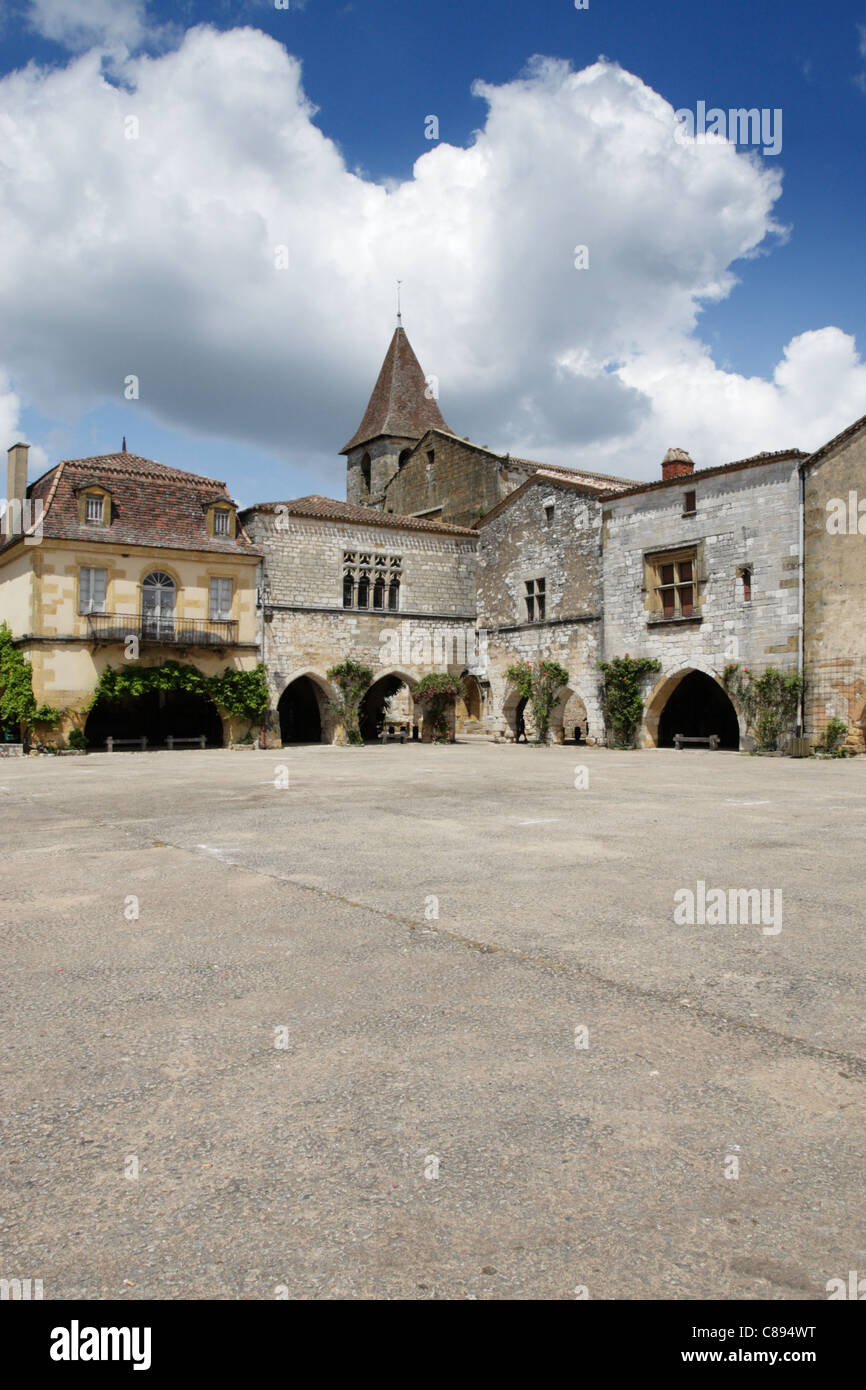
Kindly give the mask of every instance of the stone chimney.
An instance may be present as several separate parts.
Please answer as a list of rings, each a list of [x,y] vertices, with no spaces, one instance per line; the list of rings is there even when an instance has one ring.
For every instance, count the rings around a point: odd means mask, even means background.
[[[7,493],[7,503],[16,500],[23,503],[27,494],[27,478],[29,445],[22,443],[15,443],[8,450]]]
[[[686,451],[678,448],[669,448],[662,462],[662,476],[664,480],[691,475],[694,470],[694,462]]]

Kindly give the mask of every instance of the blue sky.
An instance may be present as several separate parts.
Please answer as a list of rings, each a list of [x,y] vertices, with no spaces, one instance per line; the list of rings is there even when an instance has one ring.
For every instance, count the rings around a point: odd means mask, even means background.
[[[185,282],[185,261],[155,258],[147,278],[133,253],[128,282],[110,280],[129,335],[148,335],[148,305],[165,292],[169,385],[131,405],[101,387],[104,365],[72,370],[69,358],[88,359],[90,335],[120,332],[83,305],[97,245],[82,233],[64,268],[62,307],[43,312],[44,280],[35,270],[57,232],[44,207],[30,208],[29,255],[21,249],[17,290],[0,289],[0,308],[8,325],[28,325],[0,351],[10,401],[5,420],[44,451],[44,460],[116,448],[124,428],[138,452],[226,477],[242,500],[314,490],[340,494],[339,448],[357,425],[392,330],[393,280],[403,271],[405,325],[426,369],[442,373],[442,412],[457,432],[519,453],[653,477],[662,440],[696,449],[707,465],[756,447],[817,446],[809,431],[840,428],[866,409],[861,355],[866,335],[863,253],[866,200],[862,161],[866,128],[866,3],[731,3],[718,7],[591,0],[584,11],[563,0],[543,4],[309,0],[285,10],[263,3],[106,5],[106,12],[127,17],[128,55],[113,32],[72,32],[75,11],[97,17],[104,0],[41,0],[4,7],[1,74],[36,64],[43,70],[27,84],[32,117],[9,92],[6,112],[22,123],[21,146],[44,151],[49,107],[69,125],[69,149],[49,152],[47,180],[69,180],[73,208],[88,183],[87,100],[101,102],[96,72],[70,97],[56,82],[89,49],[101,49],[103,70],[133,95],[138,84],[137,56],[152,54],[156,74],[202,23],[225,34],[226,63],[207,95],[213,121],[256,119],[257,93],[241,91],[232,118],[221,110],[234,83],[241,89],[251,55],[232,51],[242,25],[267,34],[300,61],[303,92],[317,110],[311,121],[335,146],[347,169],[314,204],[320,243],[334,225],[333,276],[322,254],[288,306],[273,353],[285,353],[285,429],[279,422],[279,362],[267,400],[249,380],[249,335],[269,311],[252,295],[245,311],[235,243],[210,297]],[[606,222],[598,201],[611,195],[609,182],[596,188],[585,127],[580,162],[570,165],[561,83],[540,81],[538,98],[515,85],[536,53],[565,61],[578,73],[603,55],[676,109],[697,105],[782,109],[783,143],[780,156],[736,155],[782,177],[769,209],[764,185],[726,168],[720,189],[673,175],[666,216],[689,227],[687,246],[653,203],[643,241],[637,240],[627,191]],[[479,179],[476,198],[460,195],[460,229],[448,222],[469,167],[464,156],[445,171],[441,196],[394,220],[395,201],[362,225],[375,244],[354,288],[346,262],[344,189],[410,185],[415,161],[432,153],[423,122],[436,113],[441,144],[468,152],[489,120],[488,101],[472,89],[478,79],[511,98],[490,151],[491,165],[544,164],[545,102],[556,103],[556,153],[541,191],[511,173],[496,176],[496,231],[483,231],[491,184]],[[560,197],[559,181],[576,183],[573,210],[592,201],[598,247],[616,244],[620,260],[596,261],[590,275],[610,277],[583,323],[577,298],[570,328],[547,317],[562,292],[539,271],[537,288],[502,321],[496,306],[482,298],[536,273],[534,246],[547,258],[551,239],[543,211]],[[626,307],[617,334],[607,339],[596,318],[634,291],[616,278],[634,257],[645,261],[659,294],[682,277],[683,260],[700,262],[705,243],[708,262],[683,289],[697,310],[692,325],[679,304],[670,323],[661,297],[631,328]],[[188,103],[204,100],[167,71],[159,108],[169,116],[176,101],[181,139],[153,156],[151,179],[166,160],[187,160],[183,188],[210,174],[210,136],[199,133],[182,149]],[[235,413],[214,406],[227,392],[203,390],[200,345],[210,331],[223,345],[211,368],[239,381]],[[786,395],[747,383],[769,382],[791,341],[832,327],[841,336],[802,344]],[[508,240],[513,215],[522,230],[507,273],[488,275],[482,237]],[[0,218],[13,244],[29,231],[14,184],[26,174],[13,166]],[[655,386],[681,363],[691,404],[678,439],[671,390]],[[237,151],[238,183],[256,187],[250,166],[264,161],[252,135]],[[420,286],[415,216],[424,234],[442,234],[426,257],[431,275]],[[305,221],[305,185],[295,171],[286,184],[287,208]],[[200,327],[193,341],[171,327],[170,305],[184,305]],[[652,312],[659,313],[666,361],[649,366]],[[138,218],[133,194],[116,208],[132,247]],[[614,168],[623,151],[604,129],[596,160]],[[271,211],[286,146],[267,163]],[[717,233],[733,205],[745,231],[727,239]],[[528,383],[522,414],[504,408],[520,381]],[[736,278],[715,302],[705,285],[725,273]],[[818,376],[821,394],[804,402],[803,382]],[[236,184],[228,157],[222,175],[227,199]],[[215,207],[213,183],[190,205]],[[574,221],[562,231],[562,245],[581,238]],[[697,345],[709,354],[715,373],[691,356]],[[630,167],[622,179],[647,199]],[[235,347],[230,327],[249,312]],[[752,235],[760,216],[777,231]],[[316,362],[316,379],[304,377],[306,358]],[[187,207],[177,229],[185,236],[191,214]],[[793,433],[779,439],[788,413]],[[752,240],[745,257],[730,250]],[[533,199],[541,221],[532,232]]]

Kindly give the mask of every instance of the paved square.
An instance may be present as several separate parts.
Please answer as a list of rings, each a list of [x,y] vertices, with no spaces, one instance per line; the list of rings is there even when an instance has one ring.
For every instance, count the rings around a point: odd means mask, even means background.
[[[3,1082],[1,1276],[42,1278],[47,1298],[328,1298],[573,1298],[581,1286],[594,1298],[826,1298],[826,1280],[866,1266],[862,1160],[865,1060],[862,877],[866,763],[804,762],[704,752],[614,753],[599,749],[505,747],[469,742],[453,747],[290,748],[280,752],[178,752],[9,761],[0,766],[6,833],[3,867]],[[674,894],[711,888],[781,890],[783,913],[778,934],[757,924],[677,925]]]

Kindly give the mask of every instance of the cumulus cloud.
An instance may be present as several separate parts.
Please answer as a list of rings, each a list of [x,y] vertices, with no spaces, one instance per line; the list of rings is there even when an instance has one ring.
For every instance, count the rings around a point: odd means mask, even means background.
[[[638,476],[655,476],[665,447],[679,442],[704,466],[765,448],[815,445],[863,411],[863,369],[850,338],[826,326],[789,344],[771,382],[718,369],[696,333],[701,307],[731,293],[737,260],[762,253],[785,233],[773,218],[782,174],[728,145],[678,143],[673,107],[636,77],[604,60],[576,74],[563,62],[537,59],[520,79],[499,86],[477,83],[487,117],[467,150],[439,143],[419,156],[410,179],[387,188],[355,174],[317,126],[297,62],[278,42],[251,28],[221,33],[203,26],[189,31],[173,52],[123,61],[120,82],[106,80],[98,50],[49,72],[30,67],[0,81],[0,216],[6,253],[0,272],[0,313],[16,390],[52,417],[122,398],[126,378],[138,377],[141,410],[195,433],[235,438],[263,446],[298,464],[325,463],[355,430],[391,333],[394,279],[403,279],[405,323],[425,370],[439,376],[442,413],[457,432],[516,454]],[[575,269],[577,245],[587,246],[588,269]]]
[[[55,41],[74,51],[82,50],[92,46],[121,46],[132,50],[140,45],[148,32],[144,0],[32,0],[29,12],[30,26],[44,37]]]

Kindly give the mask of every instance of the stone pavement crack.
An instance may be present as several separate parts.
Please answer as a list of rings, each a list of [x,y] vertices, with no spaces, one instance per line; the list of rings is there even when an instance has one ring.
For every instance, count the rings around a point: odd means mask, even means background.
[[[612,979],[586,966],[536,957],[512,947],[479,941],[437,923],[436,931],[425,932],[431,937],[445,938],[480,954],[498,955],[519,964],[554,973],[561,978],[584,978],[625,1000],[643,999],[678,1011],[708,1024],[718,1033],[733,1032],[764,1042],[770,1041],[778,1051],[791,1050],[802,1056],[846,1067],[866,1080],[866,1058],[817,1045],[795,1035],[781,1032],[763,1024],[729,1018],[702,1004],[683,1004],[677,994]],[[407,929],[416,936],[425,934],[424,929],[416,920],[364,901],[358,900],[317,885],[303,883],[290,876],[208,855],[201,855],[199,850],[173,842],[153,841],[154,847],[165,847],[209,859],[230,870],[235,870],[286,883],[324,899],[367,912]]]

